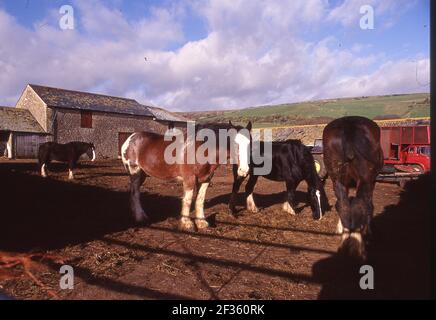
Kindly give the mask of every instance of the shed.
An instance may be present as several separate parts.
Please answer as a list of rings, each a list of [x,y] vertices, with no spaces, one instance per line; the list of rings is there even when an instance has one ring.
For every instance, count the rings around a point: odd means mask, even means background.
[[[48,134],[43,129],[30,112],[29,110],[23,109],[19,109],[12,107],[0,107],[0,156],[5,156],[9,158],[36,158],[38,149],[40,143],[46,142]]]

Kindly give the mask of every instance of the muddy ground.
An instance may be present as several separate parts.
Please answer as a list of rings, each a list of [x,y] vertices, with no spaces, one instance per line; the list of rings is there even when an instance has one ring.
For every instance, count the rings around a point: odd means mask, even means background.
[[[207,193],[206,214],[213,227],[203,232],[183,232],[178,229],[178,218],[182,188],[178,182],[164,182],[148,177],[143,187],[142,203],[154,222],[148,226],[137,226],[131,221],[128,206],[128,179],[120,162],[84,162],[76,172],[76,181],[67,181],[68,174],[64,165],[52,164],[49,180],[37,176],[34,162],[4,161],[0,164],[0,250],[10,252],[46,252],[62,257],[65,263],[73,266],[75,274],[75,286],[73,290],[59,290],[60,265],[48,262],[43,270],[34,271],[34,276],[64,299],[254,299],[425,298],[430,296],[430,177],[424,176],[420,180],[408,183],[403,191],[398,185],[378,183],[374,194],[375,216],[373,223],[374,236],[368,250],[368,264],[374,268],[375,290],[363,290],[359,289],[359,266],[348,262],[336,253],[340,237],[334,233],[338,217],[334,208],[319,222],[312,220],[310,209],[306,203],[306,185],[302,182],[297,191],[297,216],[292,216],[281,210],[285,185],[260,178],[255,190],[255,200],[261,211],[255,214],[244,211],[243,186],[240,192],[238,217],[229,214],[227,207],[232,180],[230,167],[219,168]],[[47,291],[24,274],[18,279],[0,281],[0,291],[19,299],[51,299]],[[331,205],[336,200],[329,180],[325,188]]]

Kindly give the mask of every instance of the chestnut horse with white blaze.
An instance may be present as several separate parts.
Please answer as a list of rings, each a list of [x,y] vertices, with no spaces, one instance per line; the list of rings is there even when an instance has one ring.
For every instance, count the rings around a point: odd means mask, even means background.
[[[249,168],[248,163],[249,159],[250,131],[252,126],[250,121],[246,128],[230,124],[211,124],[199,125],[195,127],[195,135],[203,129],[208,129],[213,131],[215,139],[209,137],[205,140],[199,141],[187,138],[187,133],[179,133],[183,139],[182,146],[181,161],[169,163],[166,158],[167,148],[171,148],[173,141],[169,141],[165,135],[148,132],[135,132],[124,143],[121,151],[123,163],[130,176],[130,205],[136,222],[147,222],[149,219],[140,202],[140,188],[148,175],[163,180],[177,180],[183,183],[184,194],[182,200],[182,204],[180,224],[181,228],[189,230],[195,227],[190,218],[190,209],[195,188],[197,188],[197,196],[195,200],[195,224],[198,229],[208,228],[208,223],[205,218],[204,211],[204,203],[206,191],[215,171],[221,163],[220,153],[225,152],[227,161],[231,154],[235,155],[238,166],[238,175],[247,176]],[[213,144],[212,150],[205,150],[205,154],[214,158],[206,161],[198,161],[197,156],[193,161],[189,162],[189,150],[199,151],[203,149],[206,143]],[[222,130],[233,132],[233,136],[228,134],[226,144],[218,139]],[[235,150],[230,150],[233,146]]]
[[[363,236],[367,235],[373,213],[373,193],[377,176],[383,166],[383,154],[380,144],[380,129],[374,121],[363,117],[350,116],[334,120],[325,127],[323,134],[324,160],[327,171],[332,181],[335,194],[337,198],[336,208],[339,215],[338,233],[342,233],[341,251],[347,252],[351,256],[364,260],[366,256]],[[356,190],[355,197],[349,197],[349,192],[352,187]]]

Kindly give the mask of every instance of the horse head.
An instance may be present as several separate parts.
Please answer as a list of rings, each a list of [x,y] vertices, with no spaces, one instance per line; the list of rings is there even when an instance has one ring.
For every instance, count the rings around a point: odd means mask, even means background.
[[[328,200],[325,190],[324,185],[316,173],[314,178],[315,182],[314,183],[314,187],[311,187],[309,192],[310,198],[310,204],[312,212],[312,216],[314,220],[321,220],[327,211],[332,210]]]
[[[252,124],[250,120],[245,128],[241,126],[235,126],[229,122],[233,129],[237,129],[237,133],[234,139],[234,141],[237,147],[236,150],[238,169],[237,172],[239,176],[243,177],[247,176],[249,172],[250,166],[249,167],[250,162],[251,140],[252,142],[251,135]]]

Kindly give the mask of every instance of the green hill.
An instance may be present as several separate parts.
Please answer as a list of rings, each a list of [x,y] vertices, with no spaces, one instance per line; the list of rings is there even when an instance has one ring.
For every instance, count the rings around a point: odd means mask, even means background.
[[[226,122],[230,120],[236,123],[244,123],[250,120],[258,127],[304,124],[326,123],[333,119],[343,116],[350,115],[358,115],[367,117],[375,120],[426,117],[430,116],[430,93],[417,93],[415,94],[408,94],[364,97],[333,99],[296,103],[254,107],[237,110],[212,111],[185,113],[182,114],[191,119],[203,122]]]

